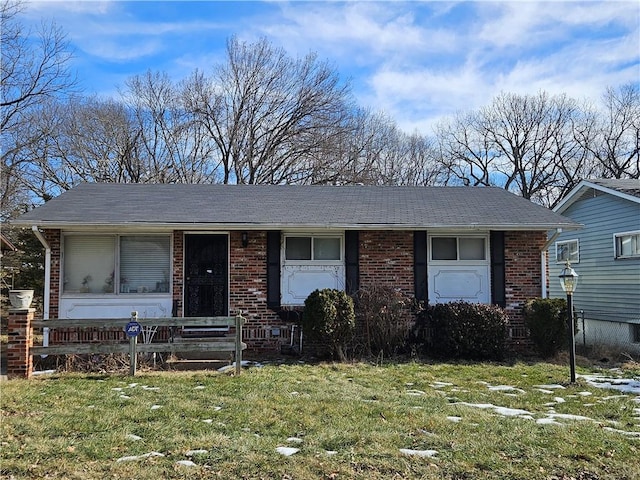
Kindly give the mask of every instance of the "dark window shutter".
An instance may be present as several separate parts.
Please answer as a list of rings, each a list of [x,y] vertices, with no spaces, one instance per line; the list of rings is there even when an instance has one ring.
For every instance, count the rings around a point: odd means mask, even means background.
[[[345,231],[345,259],[346,293],[351,295],[357,292],[359,288],[359,231]]]
[[[491,273],[491,293],[492,303],[502,307],[506,307],[505,284],[505,251],[504,232],[500,231],[491,231],[490,236]]]
[[[280,231],[267,231],[267,307],[273,309],[279,309],[281,300],[280,297],[280,273],[280,243],[281,235]]]
[[[427,266],[427,231],[414,231],[414,280],[415,298],[419,301],[427,301],[428,294],[427,285],[428,287]]]

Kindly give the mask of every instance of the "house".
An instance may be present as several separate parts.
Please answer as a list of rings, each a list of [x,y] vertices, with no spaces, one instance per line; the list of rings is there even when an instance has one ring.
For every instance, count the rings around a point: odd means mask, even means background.
[[[572,229],[580,226],[559,214],[495,187],[309,186],[134,184],[82,184],[20,217],[14,224],[32,228],[46,249],[46,286],[44,318],[96,318],[127,317],[133,309],[143,317],[231,315],[240,310],[247,319],[243,336],[251,351],[277,351],[290,340],[290,313],[300,309],[309,293],[318,288],[339,288],[351,293],[375,284],[392,285],[418,300],[432,302],[462,300],[503,305],[511,315],[511,334],[516,344],[526,336],[520,309],[527,299],[540,296],[543,279],[541,256],[550,229]]]
[[[585,226],[579,231],[563,232],[556,237],[550,251],[549,274],[549,296],[565,298],[556,279],[567,259],[579,276],[578,288],[573,297],[574,307],[579,313],[579,325],[581,329],[576,338],[578,344],[610,346],[622,348],[631,351],[640,352],[640,179],[602,179],[581,181],[553,210]],[[582,329],[582,317],[584,317],[584,329]]]

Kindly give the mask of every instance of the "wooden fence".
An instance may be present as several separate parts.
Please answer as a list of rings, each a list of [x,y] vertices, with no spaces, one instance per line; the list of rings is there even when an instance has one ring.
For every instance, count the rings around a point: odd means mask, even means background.
[[[33,328],[64,329],[93,329],[124,330],[129,323],[136,322],[141,328],[167,327],[171,329],[183,327],[231,327],[235,330],[232,336],[211,337],[201,341],[175,342],[171,336],[168,341],[145,343],[133,342],[134,336],[126,343],[71,343],[46,346],[34,346],[30,348],[30,355],[98,354],[128,353],[132,355],[132,374],[135,374],[135,353],[168,352],[172,353],[185,352],[235,352],[235,370],[238,375],[241,371],[242,350],[246,349],[246,344],[242,340],[242,329],[246,319],[239,315],[232,317],[198,317],[138,318],[134,311],[131,318],[95,319],[63,319],[33,320],[31,324]]]

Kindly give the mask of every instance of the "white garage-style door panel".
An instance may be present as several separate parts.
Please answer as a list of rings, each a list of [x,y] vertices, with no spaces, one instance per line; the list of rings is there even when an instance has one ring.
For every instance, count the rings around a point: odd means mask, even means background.
[[[286,305],[301,305],[314,290],[327,288],[336,289],[343,289],[344,285],[345,271],[344,266],[285,266],[282,270],[282,278],[283,282],[282,295],[282,303]]]
[[[330,288],[344,290],[345,284],[344,247],[344,234],[340,233],[289,233],[284,235],[282,240],[281,289],[281,305],[303,305],[308,295],[317,289]]]
[[[491,303],[489,242],[489,236],[485,234],[464,235],[446,234],[429,236],[428,245],[428,299],[430,303],[444,303],[458,301],[463,301],[477,303]]]
[[[430,301],[434,303],[444,303],[462,300],[467,302],[484,303],[490,303],[490,294],[488,282],[489,271],[488,267],[442,267],[433,269],[432,276],[429,280],[430,289],[429,294]]]

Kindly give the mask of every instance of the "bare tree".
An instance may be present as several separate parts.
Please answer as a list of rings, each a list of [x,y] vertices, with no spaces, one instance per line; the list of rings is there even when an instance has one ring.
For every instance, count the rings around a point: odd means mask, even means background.
[[[343,132],[351,100],[347,86],[341,84],[337,74],[325,63],[319,61],[314,53],[299,59],[292,59],[281,49],[273,47],[266,39],[252,44],[232,38],[227,42],[227,62],[216,66],[211,79],[196,71],[185,84],[185,106],[194,114],[216,144],[216,153],[211,159],[220,172],[220,181],[224,183],[286,183],[292,181],[304,181],[305,173],[300,169],[317,154],[321,141],[331,141]]]
[[[39,139],[31,136],[30,121],[38,107],[46,100],[70,92],[75,86],[75,81],[69,71],[68,64],[71,55],[63,31],[53,24],[42,24],[37,33],[26,30],[20,20],[20,15],[24,7],[21,1],[3,0],[0,6],[0,20],[2,24],[0,37],[1,45],[1,68],[0,129],[2,133],[2,159],[0,166],[2,179],[2,190],[0,200],[3,219],[10,215],[17,201],[24,200],[27,195],[21,177],[25,156],[22,151],[29,148],[31,143]]]
[[[592,109],[588,111],[589,121],[583,124],[582,128],[576,129],[576,137],[582,147],[593,157],[594,169],[594,176],[606,178],[640,178],[640,86],[636,83],[630,83],[622,86],[617,89],[608,88],[603,96],[603,106],[599,109]]]
[[[498,185],[522,196],[550,206],[557,201],[558,186],[566,185],[566,175],[577,169],[568,167],[580,157],[573,136],[572,129],[579,114],[578,103],[564,95],[553,96],[542,92],[536,95],[520,95],[503,93],[494,99],[491,104],[469,114],[457,116],[454,121],[441,126],[439,130],[441,161],[450,174],[450,180],[456,179],[464,184],[481,185]]]

